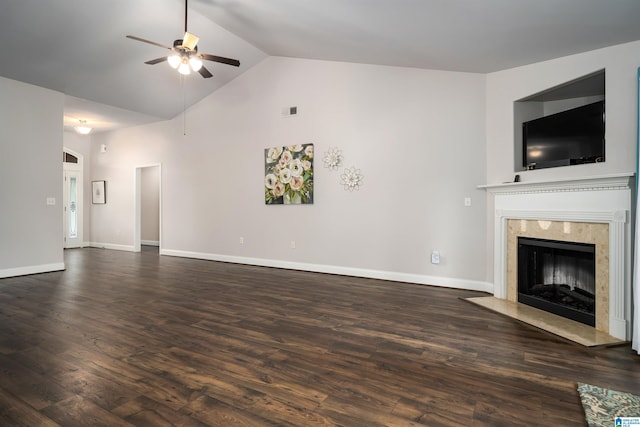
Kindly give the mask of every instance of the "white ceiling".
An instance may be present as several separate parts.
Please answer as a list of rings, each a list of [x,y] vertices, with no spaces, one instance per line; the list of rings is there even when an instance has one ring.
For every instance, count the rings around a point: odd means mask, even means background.
[[[166,49],[124,38],[127,33],[168,45],[184,33],[184,1],[178,0],[0,0],[0,36],[5,46],[0,63],[1,76],[56,90],[68,95],[65,104],[65,123],[70,126],[78,119],[88,119],[99,131],[171,118],[270,55],[469,72],[486,73],[640,39],[640,0],[260,0],[190,0],[188,30],[200,37],[199,50],[206,53],[240,59],[240,68],[209,62],[205,64],[215,76],[205,80],[197,74],[182,79],[167,64],[145,65],[144,61],[166,55]]]

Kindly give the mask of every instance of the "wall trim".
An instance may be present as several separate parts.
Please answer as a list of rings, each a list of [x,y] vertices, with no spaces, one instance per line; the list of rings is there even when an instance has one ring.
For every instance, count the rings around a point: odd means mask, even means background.
[[[160,242],[159,241],[147,240],[141,240],[141,245],[154,246],[158,247],[160,246]]]
[[[51,272],[65,270],[65,265],[62,261],[62,263],[55,263],[39,265],[28,266],[15,268],[5,269],[0,269],[0,278],[5,278],[19,276]]]
[[[199,259],[250,265],[305,271],[340,275],[376,279],[427,285],[450,288],[471,290],[492,293],[494,287],[492,283],[486,282],[452,278],[395,272],[328,265],[313,264],[269,259],[244,257],[216,254],[166,249],[160,249],[160,255]]]
[[[91,242],[87,244],[89,245],[87,246],[97,248],[103,249],[107,249],[125,251],[134,252],[134,248],[133,245],[126,245],[106,243],[95,242]]]

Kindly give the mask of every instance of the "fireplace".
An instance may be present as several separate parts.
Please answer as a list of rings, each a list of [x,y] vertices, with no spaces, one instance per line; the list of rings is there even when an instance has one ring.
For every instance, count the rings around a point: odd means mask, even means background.
[[[518,237],[565,242],[575,242],[595,245],[595,292],[586,289],[586,296],[595,293],[595,325],[592,329],[622,340],[630,339],[631,299],[631,241],[631,195],[633,182],[633,174],[622,173],[592,177],[569,178],[532,182],[523,181],[480,186],[493,194],[494,214],[494,298],[529,307],[518,300]],[[560,316],[550,314],[564,325],[566,320]],[[569,289],[576,293],[575,286],[568,282]],[[591,326],[579,324],[587,329]]]
[[[522,237],[518,237],[517,261],[518,269],[517,281],[518,295],[518,302],[595,327],[596,294],[595,277],[595,244]]]

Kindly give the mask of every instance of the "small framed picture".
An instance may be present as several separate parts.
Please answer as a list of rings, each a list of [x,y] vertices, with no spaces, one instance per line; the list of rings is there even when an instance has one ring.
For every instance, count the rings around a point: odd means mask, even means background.
[[[92,181],[92,204],[106,204],[106,188],[105,181]]]

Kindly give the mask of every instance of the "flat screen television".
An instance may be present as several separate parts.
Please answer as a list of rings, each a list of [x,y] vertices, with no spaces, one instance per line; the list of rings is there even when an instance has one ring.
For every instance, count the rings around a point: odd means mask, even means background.
[[[523,166],[529,169],[535,169],[589,163],[601,162],[605,161],[605,104],[604,100],[522,123],[523,134]]]

